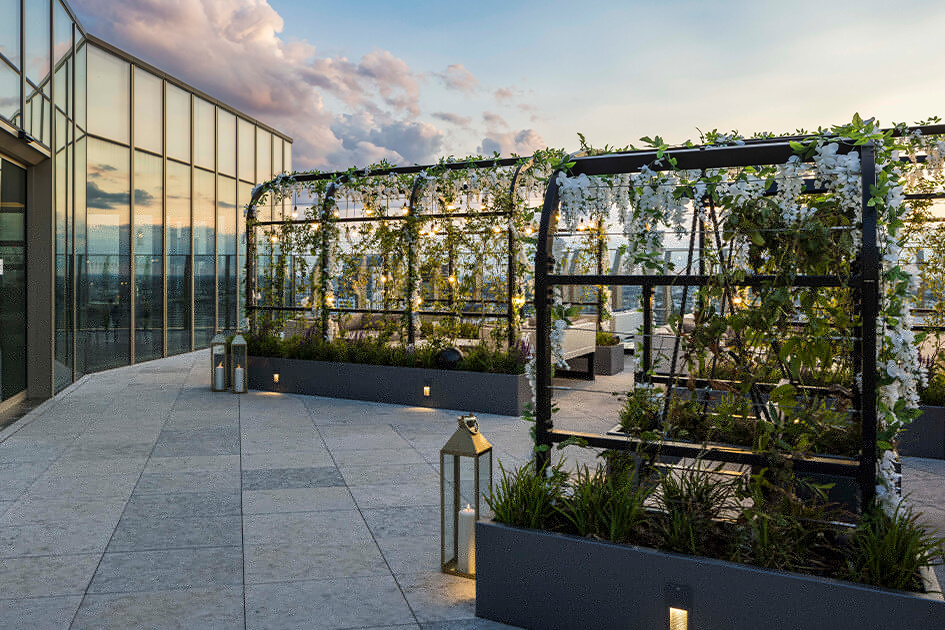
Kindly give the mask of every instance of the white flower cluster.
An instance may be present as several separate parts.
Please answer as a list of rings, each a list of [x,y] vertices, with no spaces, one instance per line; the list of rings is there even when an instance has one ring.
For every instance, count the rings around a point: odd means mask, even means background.
[[[654,222],[661,222],[668,226],[673,227],[677,234],[682,234],[686,231],[685,219],[691,200],[685,196],[676,196],[676,190],[680,183],[679,177],[673,172],[656,172],[644,165],[639,172],[632,175],[633,186],[629,190],[634,209]]]
[[[903,499],[900,494],[902,477],[896,454],[892,451],[883,451],[881,456],[877,461],[877,483],[875,490],[877,500],[886,514],[891,516],[895,513]]]
[[[579,218],[585,213],[585,203],[591,183],[589,178],[583,173],[573,178],[561,172],[557,178],[560,214],[566,227],[570,230],[574,230],[577,226]]]
[[[790,225],[807,220],[813,213],[815,209],[809,207],[801,202],[801,197],[805,187],[802,175],[805,170],[805,166],[797,155],[792,155],[787,163],[778,166],[775,180],[777,187],[776,199],[781,211],[783,219]]]
[[[841,208],[850,211],[855,215],[857,225],[862,219],[862,176],[859,152],[851,151],[844,155],[838,153],[839,146],[837,142],[820,142],[813,157],[815,172],[815,185],[821,185],[837,195]]]

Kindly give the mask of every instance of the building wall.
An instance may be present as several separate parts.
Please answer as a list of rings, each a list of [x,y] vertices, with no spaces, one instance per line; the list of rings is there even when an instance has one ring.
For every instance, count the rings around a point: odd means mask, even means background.
[[[31,359],[31,371],[47,371],[56,391],[86,373],[206,347],[216,331],[236,330],[243,318],[242,295],[245,243],[244,205],[248,203],[253,185],[291,167],[291,140],[83,31],[61,0],[0,0],[0,131],[20,136],[19,142],[48,157],[49,166],[30,165],[50,189],[52,202],[28,204],[28,223],[40,231],[45,221],[55,218],[54,271],[49,281],[47,306],[34,299],[30,311],[49,308],[54,349],[48,361]]]

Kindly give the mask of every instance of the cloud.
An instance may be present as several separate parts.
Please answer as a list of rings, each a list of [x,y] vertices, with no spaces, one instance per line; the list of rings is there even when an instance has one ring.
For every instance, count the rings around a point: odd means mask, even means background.
[[[457,126],[464,127],[468,127],[472,121],[472,117],[468,116],[462,116],[458,114],[447,112],[438,111],[433,113],[432,117]]]
[[[448,89],[457,90],[461,92],[470,93],[475,91],[479,86],[479,80],[461,64],[454,64],[447,67],[444,73],[433,73]]]
[[[498,103],[504,103],[512,99],[516,95],[512,88],[499,88],[495,90],[494,95],[495,98]]]
[[[87,183],[86,199],[86,203],[89,208],[98,209],[110,209],[122,206],[127,207],[129,203],[129,194],[126,192],[117,192],[113,193],[107,192],[101,189],[96,182],[92,181]]]
[[[335,135],[341,139],[344,150],[361,159],[355,164],[366,164],[384,158],[396,162],[423,163],[433,161],[440,155],[443,147],[443,135],[441,131],[429,123],[411,121],[407,122],[395,120],[385,122],[366,112],[360,114],[339,116],[331,128]]]
[[[496,133],[492,133],[483,138],[476,152],[485,155],[491,155],[496,152],[502,155],[514,154],[519,155],[529,155],[540,149],[545,149],[547,145],[543,138],[533,129],[521,129],[523,130]]]
[[[73,0],[72,4],[88,31],[293,138],[293,162],[296,170],[345,168],[352,165],[363,165],[384,158],[394,161],[424,162],[439,158],[449,137],[448,153],[470,152],[475,137],[497,137],[486,128],[468,130],[475,118],[444,112],[442,103],[430,108],[436,113],[427,114],[421,87],[430,75],[450,90],[465,95],[493,90],[481,87],[478,79],[460,63],[450,65],[441,73],[418,72],[392,51],[375,49],[359,59],[322,55],[311,42],[283,39],[284,18],[265,0],[194,0],[170,2],[166,0]],[[453,131],[469,137],[447,136],[436,125],[441,122],[455,127]]]

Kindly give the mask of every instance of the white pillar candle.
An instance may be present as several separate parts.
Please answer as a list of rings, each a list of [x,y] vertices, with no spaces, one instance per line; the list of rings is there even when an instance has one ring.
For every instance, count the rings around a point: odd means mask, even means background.
[[[233,385],[234,391],[241,392],[244,388],[244,369],[238,366],[234,369],[234,383]]]
[[[475,574],[475,523],[476,519],[475,512],[468,503],[465,508],[459,511],[458,515],[457,550],[457,570],[463,573],[470,574]]]
[[[214,369],[214,389],[219,390],[225,389],[225,371],[222,363]]]

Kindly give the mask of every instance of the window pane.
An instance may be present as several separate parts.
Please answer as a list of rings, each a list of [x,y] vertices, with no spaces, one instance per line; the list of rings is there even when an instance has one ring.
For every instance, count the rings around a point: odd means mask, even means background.
[[[14,117],[20,108],[20,91],[21,87],[19,74],[14,71],[4,62],[0,61],[0,116],[12,122]]]
[[[196,97],[194,101],[194,164],[211,170],[215,168],[214,156],[215,144],[215,134],[214,105]]]
[[[236,273],[237,269],[236,246],[237,235],[236,180],[228,177],[219,176],[218,182],[217,225],[217,273],[218,319],[217,328],[223,330],[235,330],[237,313],[236,302]]]
[[[282,138],[276,136],[272,136],[273,150],[273,176],[283,172],[283,159],[284,151]]]
[[[130,201],[129,152],[127,148],[93,138],[88,141],[88,171],[87,190],[88,252],[99,254],[128,255],[130,251],[129,227],[130,211]]]
[[[194,169],[194,205],[193,216],[194,238],[194,254],[213,254],[215,249],[214,236],[215,198],[214,174],[200,169]]]
[[[127,148],[97,139],[89,139],[86,195],[87,215],[87,289],[83,306],[85,330],[84,345],[86,371],[95,371],[128,364],[130,357],[129,347],[130,321],[130,156]]]
[[[50,5],[48,0],[25,0],[25,63],[26,75],[35,85],[40,86],[48,80],[50,64],[49,58],[50,36]]]
[[[238,119],[238,141],[239,145],[238,154],[238,177],[246,182],[256,183],[254,163],[255,151],[255,127],[249,122],[243,119]]]
[[[238,308],[238,322],[242,323],[246,317],[245,308],[246,254],[246,220],[245,207],[250,203],[252,192],[252,185],[242,182],[238,182],[237,195],[237,204],[238,208],[237,217],[238,224],[237,247],[238,262],[237,266],[238,282],[238,294],[237,298]]]
[[[253,182],[257,184],[269,181],[272,177],[272,163],[271,156],[272,152],[271,141],[271,134],[261,129],[257,128],[256,140],[257,152],[257,161],[256,180]]]
[[[215,246],[214,237],[215,207],[215,178],[213,174],[196,168],[194,174],[194,199],[193,214],[195,266],[194,289],[194,338],[195,348],[207,347],[215,331],[215,281],[214,258]]]
[[[88,288],[88,267],[86,255],[86,201],[87,185],[83,184],[82,178],[86,177],[87,169],[86,149],[87,137],[83,135],[77,138],[75,153],[75,172],[79,174],[75,188],[74,225],[75,247],[75,262],[74,266],[76,301],[78,308],[75,330],[76,339],[74,368],[76,379],[85,374],[85,310],[83,306],[87,302]]]
[[[96,47],[89,47],[88,52],[88,127],[90,133],[103,136],[110,139],[127,144],[129,140],[130,67],[128,63]]]
[[[158,358],[163,355],[163,257],[159,255],[135,255],[135,361],[140,362]]]
[[[55,389],[58,391],[72,382],[73,351],[72,340],[73,330],[72,281],[72,259],[71,216],[72,189],[71,166],[72,147],[66,142],[69,137],[65,116],[60,112],[56,113],[57,131],[57,145],[55,177],[56,239],[56,264],[54,305],[55,319]]]
[[[10,60],[17,69],[20,65],[20,8],[21,0],[0,0],[0,14],[3,18],[0,22],[0,52]],[[0,93],[6,95],[5,91]]]
[[[221,109],[217,109],[218,125],[218,171],[223,174],[236,177],[236,118],[233,114]]]
[[[292,155],[292,142],[284,142],[284,167],[285,171],[289,172],[293,172]]]
[[[55,7],[55,33],[54,52],[57,68],[64,58],[71,56],[72,52],[73,36],[73,22],[60,2],[56,2]]]
[[[168,156],[190,164],[191,154],[190,135],[191,131],[190,126],[191,117],[190,110],[191,95],[167,82],[166,89],[166,129],[167,151]]]
[[[75,74],[75,120],[77,125],[83,130],[87,129],[86,113],[87,59],[87,46],[82,40],[77,48]]]
[[[163,251],[162,241],[163,231],[163,191],[162,158],[146,153],[135,151],[135,208],[134,213],[135,229],[135,255],[160,255]]]
[[[26,389],[26,318],[27,314],[26,291],[26,265],[24,233],[27,176],[26,171],[4,160],[0,160],[0,244],[0,257],[3,261],[4,273],[0,278],[0,321],[4,322],[0,329],[0,355],[2,362],[0,373],[0,401],[8,398]]]
[[[136,147],[148,150],[159,154],[163,153],[162,127],[163,121],[163,80],[139,68],[135,68],[134,95],[134,138]]]
[[[191,295],[190,236],[191,214],[191,168],[168,159],[167,164],[167,205],[166,212],[167,258],[167,348],[168,355],[191,351]]]

